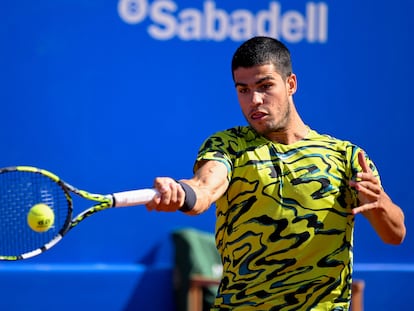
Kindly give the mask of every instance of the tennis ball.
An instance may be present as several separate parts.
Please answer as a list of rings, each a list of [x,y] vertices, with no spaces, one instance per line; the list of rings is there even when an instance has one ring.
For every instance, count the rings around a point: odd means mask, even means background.
[[[31,229],[37,232],[45,232],[53,226],[55,217],[53,210],[47,205],[43,203],[40,203],[33,206],[29,211],[27,218],[27,223]]]

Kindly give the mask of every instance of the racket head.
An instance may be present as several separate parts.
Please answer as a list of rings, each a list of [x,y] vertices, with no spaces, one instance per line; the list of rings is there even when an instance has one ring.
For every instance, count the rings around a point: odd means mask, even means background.
[[[54,174],[44,170],[28,166],[14,166],[0,169],[0,260],[7,260],[11,261],[29,258],[37,255],[45,251],[55,245],[69,229],[73,210],[71,197],[63,182]],[[37,232],[31,229],[27,222],[27,216],[31,208],[38,203],[43,203],[48,205],[54,212],[54,223],[52,227],[44,232]]]

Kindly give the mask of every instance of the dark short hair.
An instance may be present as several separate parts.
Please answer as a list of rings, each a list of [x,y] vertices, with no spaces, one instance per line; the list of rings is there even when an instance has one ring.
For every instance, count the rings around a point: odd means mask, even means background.
[[[232,74],[234,79],[234,72],[238,67],[249,68],[258,65],[273,64],[277,72],[284,78],[286,78],[290,76],[292,72],[292,66],[290,52],[284,44],[278,40],[270,37],[260,36],[256,36],[246,41],[242,44],[239,47],[235,52],[232,59]]]

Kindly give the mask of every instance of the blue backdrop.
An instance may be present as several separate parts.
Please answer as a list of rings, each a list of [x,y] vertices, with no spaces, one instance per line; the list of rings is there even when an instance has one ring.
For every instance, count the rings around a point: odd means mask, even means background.
[[[104,193],[151,186],[155,176],[190,177],[198,147],[209,134],[245,122],[240,112],[231,78],[230,63],[232,53],[242,41],[256,34],[274,35],[290,46],[300,89],[295,98],[298,109],[307,124],[321,132],[352,141],[366,149],[379,168],[385,189],[406,213],[408,235],[403,245],[398,247],[383,245],[364,218],[358,217],[355,239],[355,261],[360,262],[413,262],[411,227],[413,222],[412,200],[411,133],[413,93],[411,89],[414,51],[412,39],[414,3],[408,0],[380,1],[293,1],[88,0],[5,1],[0,4],[0,94],[1,112],[0,133],[1,149],[0,166],[30,165],[48,169],[74,185],[93,192]],[[168,238],[172,229],[184,226],[192,226],[209,231],[214,231],[214,209],[196,218],[177,214],[149,213],[141,206],[103,212],[85,221],[52,250],[29,261],[36,263],[71,262],[145,262]],[[86,207],[84,202],[76,202],[76,212]],[[167,251],[161,261],[171,262]]]

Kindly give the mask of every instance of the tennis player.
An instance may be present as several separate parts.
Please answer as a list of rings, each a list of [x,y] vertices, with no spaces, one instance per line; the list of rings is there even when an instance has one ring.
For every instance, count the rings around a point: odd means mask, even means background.
[[[319,133],[305,124],[296,110],[293,97],[297,90],[297,77],[292,71],[290,53],[283,43],[268,37],[255,37],[241,44],[232,58],[232,74],[241,109],[249,125],[236,127],[217,133],[206,139],[199,151],[194,168],[194,177],[177,181],[168,177],[155,178],[154,185],[160,194],[147,204],[148,210],[167,211],[180,211],[192,215],[204,213],[214,202],[216,207],[216,242],[223,264],[223,275],[212,310],[337,310],[348,310],[351,295],[354,219],[357,214],[365,216],[383,241],[390,244],[401,244],[406,234],[403,213],[382,188],[378,172],[373,162],[361,148],[352,143]]]

